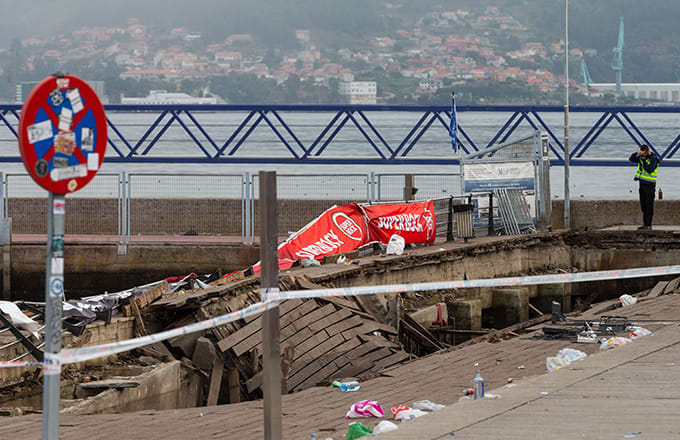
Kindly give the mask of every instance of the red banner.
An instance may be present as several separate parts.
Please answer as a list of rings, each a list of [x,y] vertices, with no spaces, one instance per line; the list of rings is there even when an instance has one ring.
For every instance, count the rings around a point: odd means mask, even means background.
[[[392,235],[396,234],[404,238],[406,244],[417,243],[433,244],[436,236],[436,223],[433,204],[432,200],[426,202],[416,203],[389,204],[366,206],[362,207],[368,219],[370,241],[379,241],[386,244]]]
[[[279,245],[278,249],[279,269],[284,270],[290,268],[297,259],[315,259],[320,260],[327,255],[349,252],[369,242],[369,236],[365,218],[360,206],[355,203],[328,209],[317,218],[284,242]],[[259,261],[253,268],[255,274],[261,270]]]

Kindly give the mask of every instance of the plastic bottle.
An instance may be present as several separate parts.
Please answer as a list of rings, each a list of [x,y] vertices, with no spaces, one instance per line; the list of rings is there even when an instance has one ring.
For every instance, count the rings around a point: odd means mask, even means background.
[[[474,399],[475,400],[479,399],[484,397],[484,379],[482,378],[479,370],[477,370],[476,376],[473,381]]]
[[[317,440],[317,436],[316,433],[311,433],[310,438],[310,440]]]
[[[661,188],[659,188],[658,193],[658,199],[661,200],[663,199],[663,193]]]
[[[359,389],[361,387],[360,386],[359,382],[355,381],[345,382],[333,381],[332,385],[339,388],[343,392],[355,391]]]

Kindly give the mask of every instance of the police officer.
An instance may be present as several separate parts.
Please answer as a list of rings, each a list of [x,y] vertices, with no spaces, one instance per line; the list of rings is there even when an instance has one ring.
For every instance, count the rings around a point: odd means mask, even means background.
[[[651,230],[656,183],[659,164],[659,160],[655,153],[651,152],[648,145],[642,144],[639,151],[632,154],[629,159],[632,162],[638,164],[636,174],[634,180],[639,181],[639,195],[641,208],[643,215],[643,225],[638,228],[638,230]]]

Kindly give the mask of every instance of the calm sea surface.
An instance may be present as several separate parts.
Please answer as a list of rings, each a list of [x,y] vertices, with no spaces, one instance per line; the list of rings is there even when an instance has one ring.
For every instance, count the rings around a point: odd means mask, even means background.
[[[129,173],[192,174],[196,176],[181,178],[165,176],[154,179],[132,176],[133,194],[162,197],[183,196],[213,197],[222,194],[238,196],[234,178],[210,178],[207,174],[255,174],[261,170],[274,170],[281,174],[310,174],[331,175],[409,173],[458,173],[458,166],[385,166],[218,164],[212,165],[190,164],[113,164],[105,162],[98,176],[87,189],[92,194],[113,195],[117,190],[117,179],[103,174],[125,171]],[[572,166],[570,174],[570,194],[572,198],[637,198],[637,182],[633,181],[635,165],[623,167],[594,167]],[[357,176],[341,178],[327,178],[289,179],[291,184],[279,190],[291,197],[337,196],[347,192],[363,194],[366,180]],[[419,112],[366,112],[367,117],[391,147],[396,148],[423,114]],[[632,118],[658,150],[663,151],[679,133],[680,114],[631,114]],[[458,112],[459,124],[479,148],[484,147],[509,117],[511,113],[473,112]],[[623,128],[613,122],[600,136],[583,157],[625,159],[638,148]],[[352,123],[348,123],[319,157],[380,157]],[[234,156],[292,157],[290,152],[263,120]],[[179,124],[175,123],[149,152],[148,156],[200,156],[205,155]],[[245,117],[246,113],[196,113],[192,113],[219,149]],[[310,146],[335,113],[291,113],[280,113],[303,145]],[[407,157],[449,157],[453,155],[447,131],[438,120],[432,126]],[[132,145],[137,142],[159,114],[109,112],[108,117]],[[570,144],[572,151],[599,117],[600,113],[570,113]],[[663,188],[664,198],[680,198],[680,169],[661,165],[657,187]],[[458,191],[459,182],[453,178],[439,177],[422,180],[423,192],[417,194],[430,197]],[[5,125],[0,125],[0,156],[16,155],[16,141]],[[16,176],[11,178],[9,193],[13,195],[40,193],[29,181]],[[551,194],[561,199],[564,195],[564,175],[562,167],[552,167],[551,172]],[[563,139],[563,115],[559,113],[541,113],[542,118],[559,139]],[[383,197],[399,193],[402,179],[387,176],[381,179]],[[203,143],[209,154],[214,154],[216,150],[187,116],[182,115],[182,120]],[[274,117],[270,116],[273,123],[300,155],[302,150]],[[23,165],[1,163],[0,170],[6,173],[24,173]],[[528,136],[532,130],[524,120],[510,140]],[[118,148],[125,153],[130,151],[111,129],[108,134]],[[386,156],[390,152],[374,134],[373,139]],[[370,131],[367,125],[357,116],[365,131]],[[116,155],[115,151],[109,146],[107,156]],[[143,152],[154,133],[138,151]],[[232,142],[225,151],[229,152],[237,142]]]

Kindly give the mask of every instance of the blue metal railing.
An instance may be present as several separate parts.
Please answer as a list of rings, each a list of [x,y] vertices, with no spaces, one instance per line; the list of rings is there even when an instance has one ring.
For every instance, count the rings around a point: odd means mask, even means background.
[[[450,106],[324,105],[107,105],[106,109],[109,132],[109,151],[105,161],[116,163],[221,163],[416,165],[445,165],[458,163],[457,154],[451,150],[448,134],[450,118]],[[574,106],[569,109],[572,114],[590,113],[596,121],[584,124],[584,134],[576,137],[571,129],[570,164],[577,166],[629,166],[626,153],[645,142],[664,162],[664,166],[680,166],[680,161],[673,158],[680,148],[680,128],[673,118],[680,120],[680,107]],[[557,117],[563,112],[563,106],[459,106],[457,112],[481,117],[490,113],[496,113],[493,127],[477,125],[458,117],[459,146],[465,154],[507,141],[524,130],[542,130],[550,136],[551,163],[562,166],[565,151],[559,123],[553,122],[554,129],[546,120]],[[5,147],[15,142],[21,105],[0,105],[0,162],[21,162],[17,149]],[[653,114],[660,120],[671,120],[663,127],[648,127],[632,119],[643,114]],[[618,129],[620,134],[617,140],[603,140],[608,145],[593,147],[607,129]],[[423,144],[430,150],[440,148],[438,153],[431,151],[417,156],[418,146]],[[341,155],[332,156],[329,152],[331,145],[341,145]],[[670,143],[661,139],[660,132],[673,134]],[[247,155],[248,146],[254,144],[258,147],[255,155]],[[625,151],[615,151],[617,144],[626,144]],[[478,139],[488,134],[488,142]],[[593,157],[598,152],[608,157]],[[263,129],[267,130],[265,134],[254,134]],[[394,115],[409,115],[401,119]]]

